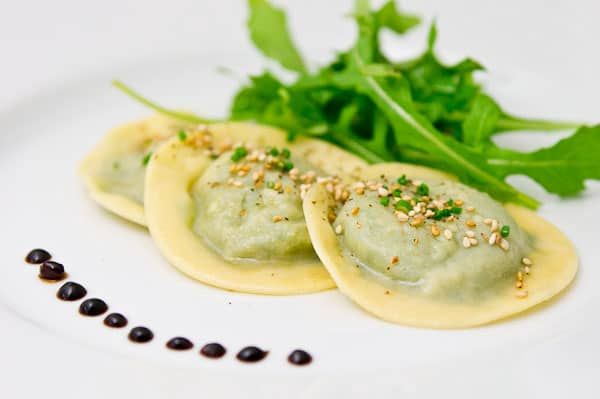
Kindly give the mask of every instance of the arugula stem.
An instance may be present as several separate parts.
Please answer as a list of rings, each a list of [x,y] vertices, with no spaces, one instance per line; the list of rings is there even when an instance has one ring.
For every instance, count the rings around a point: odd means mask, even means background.
[[[210,123],[215,121],[213,120],[206,119],[191,113],[182,112],[169,109],[162,106],[146,98],[119,80],[115,80],[111,83],[117,88],[130,97],[142,104],[160,113],[171,117],[180,120],[193,123]]]
[[[499,133],[511,131],[555,131],[575,129],[583,125],[581,122],[555,121],[539,119],[531,119],[514,117],[503,114],[496,123],[495,128],[496,132]],[[453,122],[462,123],[467,117],[467,113],[458,111],[455,111],[445,116],[444,119]]]

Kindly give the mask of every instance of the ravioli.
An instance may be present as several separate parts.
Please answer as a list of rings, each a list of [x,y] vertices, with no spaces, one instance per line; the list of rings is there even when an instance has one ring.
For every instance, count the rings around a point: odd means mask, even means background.
[[[301,200],[311,184],[318,181],[331,188],[338,175],[346,178],[358,174],[365,166],[363,161],[332,145],[318,140],[298,139],[291,143],[287,142],[285,133],[277,129],[246,123],[212,124],[206,132],[199,132],[182,140],[176,137],[165,143],[152,157],[147,169],[144,201],[148,226],[151,234],[165,258],[176,268],[190,277],[211,285],[235,291],[279,295],[314,292],[334,287],[334,283],[314,252],[306,227]],[[320,171],[328,176],[319,176]]]
[[[380,164],[364,169],[363,180],[353,185],[349,199],[343,205],[334,200],[328,191],[319,185],[314,185],[305,197],[303,205],[308,228],[315,250],[341,291],[364,309],[378,317],[391,322],[413,326],[437,328],[459,328],[480,325],[518,313],[549,299],[568,286],[576,274],[578,262],[573,245],[558,229],[531,211],[515,205],[502,206],[484,194],[458,183],[450,176],[427,168],[401,164]]]
[[[143,120],[125,124],[114,129],[105,136],[85,159],[80,166],[80,174],[84,181],[90,196],[101,206],[117,215],[137,224],[145,226],[145,221],[143,201],[144,193],[144,185],[147,157],[163,142],[183,129],[189,129],[193,126],[158,114]]]

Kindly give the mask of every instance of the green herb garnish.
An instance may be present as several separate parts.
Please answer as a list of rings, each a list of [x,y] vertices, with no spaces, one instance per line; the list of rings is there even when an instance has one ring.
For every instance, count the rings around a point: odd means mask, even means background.
[[[453,214],[457,215],[462,213],[462,209],[463,208],[454,206],[450,208],[450,212]]]
[[[510,232],[510,226],[508,225],[503,225],[500,231],[501,236],[505,238],[509,236]]]
[[[429,187],[425,183],[421,183],[417,188],[416,193],[417,195],[422,196],[428,196],[429,194]]]
[[[279,150],[276,148],[271,148],[269,152],[270,155],[274,157],[278,156],[279,154]]]
[[[404,200],[400,199],[402,200],[397,201],[394,207],[397,210],[403,211],[403,212],[407,213],[414,208],[412,206],[409,201]]]
[[[442,209],[436,211],[433,217],[436,220],[441,220],[445,218],[449,217],[453,214],[452,213],[450,209]]]
[[[400,198],[402,195],[402,193],[400,189],[394,189],[392,193],[393,196],[397,198]]]
[[[291,153],[289,149],[285,148],[283,148],[281,152],[281,154],[284,158],[289,159],[291,155]]]
[[[386,197],[381,197],[379,201],[381,205],[385,206],[386,207],[388,206],[390,201],[389,197],[385,196]]]
[[[187,134],[184,130],[180,130],[178,133],[178,137],[180,141],[185,141],[187,138]]]
[[[143,158],[142,160],[142,164],[143,166],[147,166],[150,161],[152,156],[152,152],[148,152]]]
[[[407,185],[408,181],[408,180],[406,176],[407,175],[403,175],[397,179],[397,183],[403,185]]]
[[[248,150],[244,147],[237,147],[234,151],[231,157],[231,159],[233,162],[237,162],[247,156],[248,152]]]
[[[291,161],[287,160],[283,162],[282,169],[283,171],[287,172],[294,168],[294,164]]]

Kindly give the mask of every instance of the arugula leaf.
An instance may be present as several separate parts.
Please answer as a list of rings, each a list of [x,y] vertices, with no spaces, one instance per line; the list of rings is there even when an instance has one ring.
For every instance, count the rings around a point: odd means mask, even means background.
[[[539,205],[536,200],[525,195],[495,176],[488,168],[485,158],[468,147],[442,135],[431,126],[425,118],[415,112],[408,96],[390,95],[386,86],[373,77],[362,75],[363,82],[361,90],[366,90],[371,98],[386,115],[393,127],[396,145],[409,144],[432,154],[444,163],[447,170],[457,175],[464,181],[490,193],[495,197],[503,201],[513,201],[534,208]],[[364,62],[357,51],[354,51],[354,58],[359,69]]]
[[[517,174],[527,175],[542,185],[547,191],[563,196],[572,196],[582,191],[585,187],[585,179],[600,179],[600,158],[597,154],[600,150],[600,124],[589,127],[582,127],[573,135],[561,140],[554,145],[531,153],[525,153],[499,148],[495,146],[488,147],[486,153],[488,165],[493,166],[495,172],[502,177]]]
[[[281,9],[274,6],[267,0],[248,0],[248,5],[250,10],[250,14],[247,24],[250,34],[251,39],[257,48],[266,56],[279,62],[283,67],[296,72],[305,73],[306,69],[305,64],[302,58],[293,42],[289,33],[285,14]]]
[[[400,13],[396,7],[394,0],[388,0],[379,10],[374,13],[378,26],[387,28],[399,34],[402,34],[415,27],[420,23],[420,18],[410,14]]]
[[[462,138],[465,144],[472,146],[477,146],[484,142],[486,142],[493,133],[501,114],[501,110],[491,98],[484,94],[480,94],[475,100],[469,112],[462,124],[463,133]]]

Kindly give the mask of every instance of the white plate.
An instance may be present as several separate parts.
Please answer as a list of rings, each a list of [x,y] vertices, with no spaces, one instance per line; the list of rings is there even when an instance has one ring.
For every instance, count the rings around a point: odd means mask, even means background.
[[[598,315],[600,270],[594,265],[600,254],[597,238],[599,186],[594,183],[583,198],[563,202],[546,195],[541,213],[560,227],[573,239],[581,256],[581,271],[573,287],[558,299],[525,315],[485,327],[459,331],[438,331],[403,327],[382,322],[366,314],[336,291],[293,297],[272,297],[237,294],[208,287],[180,275],[163,260],[145,230],[122,221],[97,207],[87,196],[75,173],[78,162],[110,127],[149,113],[107,85],[116,76],[167,104],[188,105],[209,115],[223,113],[237,80],[215,73],[216,66],[225,64],[242,71],[249,69],[246,60],[205,51],[203,57],[156,59],[124,69],[117,68],[44,90],[0,113],[0,180],[3,184],[0,197],[3,257],[0,290],[1,365],[4,375],[12,377],[2,383],[9,394],[60,396],[60,392],[85,393],[91,397],[105,397],[111,392],[157,398],[172,394],[213,397],[326,397],[330,394],[360,394],[411,393],[423,396],[444,394],[469,383],[468,392],[487,392],[490,383],[498,397],[513,393],[543,392],[550,396],[591,387],[598,365],[600,323]],[[124,312],[132,325],[146,325],[156,333],[153,342],[138,346],[127,341],[126,330],[110,330],[102,325],[102,318],[88,319],[77,315],[77,303],[63,303],[53,296],[60,285],[39,282],[36,268],[23,262],[24,255],[33,247],[46,247],[67,269],[70,279],[85,284],[90,296],[106,299],[112,311]],[[235,361],[235,352],[250,343],[270,350],[269,356],[259,364],[247,365]],[[213,362],[198,355],[199,344],[214,341],[221,342],[230,350],[225,358]],[[197,345],[193,352],[175,353],[164,348],[165,341],[175,335],[189,336]],[[314,364],[303,368],[290,366],[284,358],[296,347],[307,349],[314,357]],[[509,72],[509,85],[527,79],[532,87],[542,87],[548,82],[521,71]],[[515,182],[534,194],[541,192],[522,178]],[[552,138],[528,138],[532,145],[550,142]],[[502,140],[510,144],[515,137],[506,137]]]

